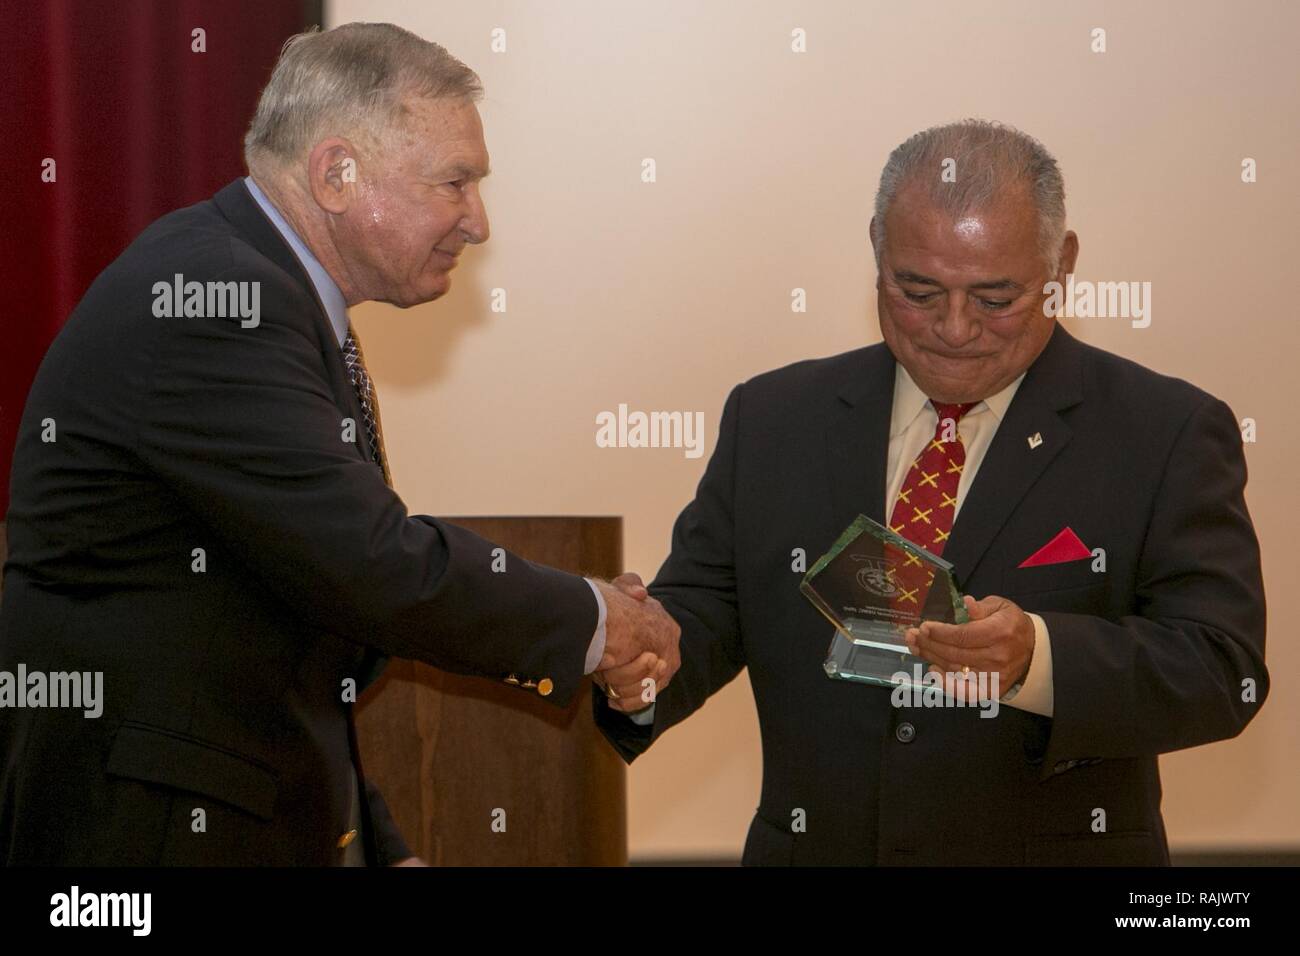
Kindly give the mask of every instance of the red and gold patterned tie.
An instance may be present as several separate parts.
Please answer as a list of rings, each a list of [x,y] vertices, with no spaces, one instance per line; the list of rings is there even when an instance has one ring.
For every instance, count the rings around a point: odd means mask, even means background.
[[[890,529],[937,556],[942,555],[954,523],[958,488],[965,461],[965,451],[957,426],[962,416],[977,403],[948,404],[931,401],[939,417],[934,436],[909,469],[894,505],[889,525]],[[933,577],[913,555],[902,566],[894,568],[894,579],[901,592],[893,601],[899,609],[918,611],[924,606]]]

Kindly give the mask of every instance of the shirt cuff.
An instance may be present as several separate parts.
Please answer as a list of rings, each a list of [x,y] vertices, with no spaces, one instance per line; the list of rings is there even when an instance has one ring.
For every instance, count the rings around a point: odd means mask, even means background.
[[[648,726],[652,724],[654,719],[654,713],[657,705],[653,704],[643,710],[632,713],[623,713],[627,718],[638,725],[644,726]]]
[[[1051,644],[1047,625],[1038,614],[1027,613],[1035,629],[1035,643],[1029,668],[1017,691],[1002,698],[1002,704],[1051,718],[1054,713],[1054,695]]]
[[[606,629],[607,607],[599,588],[591,578],[585,578],[591,588],[598,604],[598,620],[595,632],[586,655],[584,676],[593,673],[598,667],[606,646]]]

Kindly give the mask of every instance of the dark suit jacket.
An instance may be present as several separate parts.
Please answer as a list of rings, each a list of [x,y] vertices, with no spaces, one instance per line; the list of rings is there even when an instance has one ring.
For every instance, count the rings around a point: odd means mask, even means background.
[[[1059,327],[1022,382],[968,492],[945,550],[965,594],[999,594],[1042,616],[1050,632],[1054,682],[1053,719],[1003,706],[995,719],[979,718],[979,709],[895,709],[886,688],[829,680],[821,668],[832,637],[829,625],[799,591],[791,551],[804,548],[810,566],[860,511],[882,523],[895,360],[884,344],[763,374],[731,391],[723,412],[718,442],[695,497],[674,525],[671,554],[650,589],[683,627],[681,670],[657,701],[653,728],[640,728],[595,697],[596,715],[606,735],[629,762],[748,666],[761,726],[764,783],[743,856],[745,863],[1167,864],[1157,754],[1235,736],[1254,715],[1268,691],[1264,659],[1265,611],[1257,542],[1243,499],[1246,471],[1238,425],[1227,405],[1200,390],[1079,342]],[[1090,560],[1022,569],[1016,567],[1066,526],[1106,555],[1106,573],[1093,573]],[[1247,677],[1256,682],[1255,702],[1242,701]],[[1093,832],[1096,808],[1105,810],[1105,833]],[[802,833],[791,827],[801,809],[807,822]],[[1044,442],[1033,449],[1026,439],[1038,431]]]
[[[96,280],[46,355],[27,400],[14,461],[0,633],[0,670],[103,671],[105,712],[96,720],[71,710],[0,709],[0,860],[11,863],[330,864],[340,861],[339,836],[347,830],[353,749],[343,681],[371,673],[378,653],[419,659],[451,671],[554,687],[549,699],[563,706],[578,688],[597,619],[597,603],[585,580],[508,555],[505,574],[492,572],[492,543],[428,516],[410,515],[371,461],[360,408],[328,321],[301,266],[239,181],[213,198],[157,220]],[[261,324],[244,329],[237,318],[156,318],[152,286],[178,273],[187,281],[260,281]],[[372,789],[364,820],[372,862],[381,864],[408,852]],[[206,833],[193,833],[192,811],[206,810]],[[344,418],[358,422],[354,444],[344,440]],[[205,551],[206,572],[191,570],[198,548]],[[41,441],[45,421],[54,422],[56,442]]]

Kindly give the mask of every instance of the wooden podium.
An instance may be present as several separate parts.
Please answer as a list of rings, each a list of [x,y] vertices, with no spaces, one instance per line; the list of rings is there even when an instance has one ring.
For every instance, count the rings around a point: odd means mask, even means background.
[[[414,852],[433,865],[578,866],[627,865],[625,765],[594,726],[590,689],[587,681],[566,710],[505,683],[450,674],[416,662],[391,659],[382,677],[364,693],[358,704],[356,724],[364,774],[381,788],[394,818]],[[622,571],[622,519],[603,517],[488,517],[444,519],[473,531],[524,558],[578,573],[610,578]]]

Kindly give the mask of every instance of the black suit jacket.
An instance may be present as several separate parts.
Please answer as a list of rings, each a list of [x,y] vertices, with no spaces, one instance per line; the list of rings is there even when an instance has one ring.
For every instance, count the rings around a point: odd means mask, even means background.
[[[997,718],[979,718],[979,709],[894,709],[888,689],[827,679],[821,667],[832,637],[829,625],[799,591],[791,553],[801,547],[812,564],[860,511],[882,523],[895,360],[884,344],[763,374],[732,390],[723,412],[718,442],[695,498],[676,521],[670,555],[650,589],[683,627],[681,671],[657,700],[653,727],[642,729],[595,698],[597,720],[629,762],[747,666],[761,724],[764,783],[743,854],[745,863],[1167,864],[1157,754],[1235,736],[1255,714],[1269,688],[1264,662],[1265,610],[1257,542],[1243,499],[1246,471],[1238,425],[1227,405],[1191,385],[1079,342],[1059,326],[1022,382],[965,498],[945,550],[965,594],[999,594],[1042,616],[1051,636],[1055,713],[1051,719],[1003,705]],[[1106,573],[1093,573],[1091,560],[1021,569],[1016,567],[1068,525],[1089,548],[1105,548]],[[1242,700],[1245,680],[1255,682],[1254,702]],[[1095,832],[1096,809],[1104,810],[1105,832]]]
[[[535,685],[563,706],[580,684],[598,605],[585,580],[507,554],[505,574],[492,572],[492,543],[428,516],[410,515],[372,462],[357,399],[326,316],[297,260],[238,180],[211,199],[157,220],[96,280],[46,355],[27,400],[14,461],[0,633],[0,670],[103,671],[105,712],[96,720],[68,710],[0,708],[0,859],[9,863],[330,864],[341,861],[338,839],[347,830],[353,751],[344,681],[364,682],[379,654],[419,659],[448,670]],[[239,318],[155,318],[153,286],[180,274],[187,280],[260,282],[261,323],[244,329]],[[385,863],[408,852],[371,787],[364,817],[372,863]],[[206,812],[206,832],[194,832],[195,809]],[[354,442],[345,441],[345,418],[358,423]],[[202,548],[206,571],[191,570]],[[56,441],[41,440],[51,421]]]

